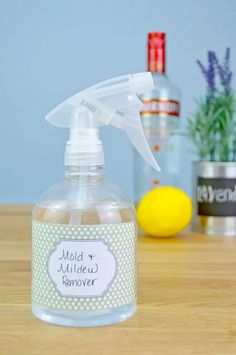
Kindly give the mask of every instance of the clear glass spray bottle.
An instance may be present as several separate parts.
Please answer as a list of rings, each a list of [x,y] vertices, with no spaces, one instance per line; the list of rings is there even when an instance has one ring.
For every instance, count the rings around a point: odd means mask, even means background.
[[[136,96],[153,87],[151,73],[141,73],[117,78],[96,85],[70,98],[51,111],[46,117],[49,122],[57,126],[70,128],[70,138],[66,145],[65,162],[66,167],[65,180],[53,186],[46,191],[34,207],[33,214],[32,303],[32,309],[35,316],[44,321],[60,325],[88,327],[106,325],[122,321],[130,317],[136,310],[136,221],[134,207],[120,189],[107,181],[103,172],[104,160],[102,143],[99,139],[98,127],[105,124],[111,124],[126,131],[134,146],[151,165],[158,170],[158,166],[150,151],[144,136],[139,116],[139,112],[142,105]]]

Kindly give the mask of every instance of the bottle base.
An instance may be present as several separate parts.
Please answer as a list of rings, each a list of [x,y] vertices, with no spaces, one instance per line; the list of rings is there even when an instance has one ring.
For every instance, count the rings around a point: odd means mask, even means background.
[[[45,322],[57,325],[72,327],[96,327],[110,325],[124,321],[131,317],[135,313],[136,309],[136,305],[132,304],[112,309],[105,311],[87,312],[75,311],[62,311],[41,306],[37,304],[32,304],[32,310],[33,314],[39,319]]]

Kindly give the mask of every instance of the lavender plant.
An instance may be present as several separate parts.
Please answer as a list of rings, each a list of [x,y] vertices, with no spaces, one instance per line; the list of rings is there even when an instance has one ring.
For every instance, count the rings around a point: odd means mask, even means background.
[[[218,161],[225,162],[236,161],[236,123],[235,116],[236,100],[231,86],[232,78],[232,73],[230,69],[230,49],[227,47],[222,65],[213,51],[208,51],[208,67],[204,66],[199,60],[197,62],[207,82],[207,90],[206,95],[197,102],[197,111],[188,118],[186,130],[186,136],[191,139],[195,146],[198,154],[201,160],[212,161]]]

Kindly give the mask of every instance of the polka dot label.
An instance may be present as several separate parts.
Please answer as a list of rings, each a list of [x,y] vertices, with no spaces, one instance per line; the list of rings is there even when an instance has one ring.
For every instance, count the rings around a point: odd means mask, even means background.
[[[136,263],[135,256],[136,241],[135,222],[117,224],[97,225],[84,225],[78,226],[74,225],[54,224],[44,223],[34,220],[32,224],[32,271],[33,275],[32,286],[32,297],[33,303],[60,310],[83,311],[105,310],[130,304],[135,303],[136,299]],[[58,261],[55,265],[53,260]]]

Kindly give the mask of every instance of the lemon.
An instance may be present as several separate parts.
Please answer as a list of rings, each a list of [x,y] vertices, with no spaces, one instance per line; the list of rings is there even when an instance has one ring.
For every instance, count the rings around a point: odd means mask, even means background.
[[[138,221],[143,230],[149,235],[163,237],[175,235],[188,225],[192,216],[192,202],[190,197],[182,190],[178,188],[170,186],[163,186],[152,190],[143,196],[137,208],[137,213]]]

